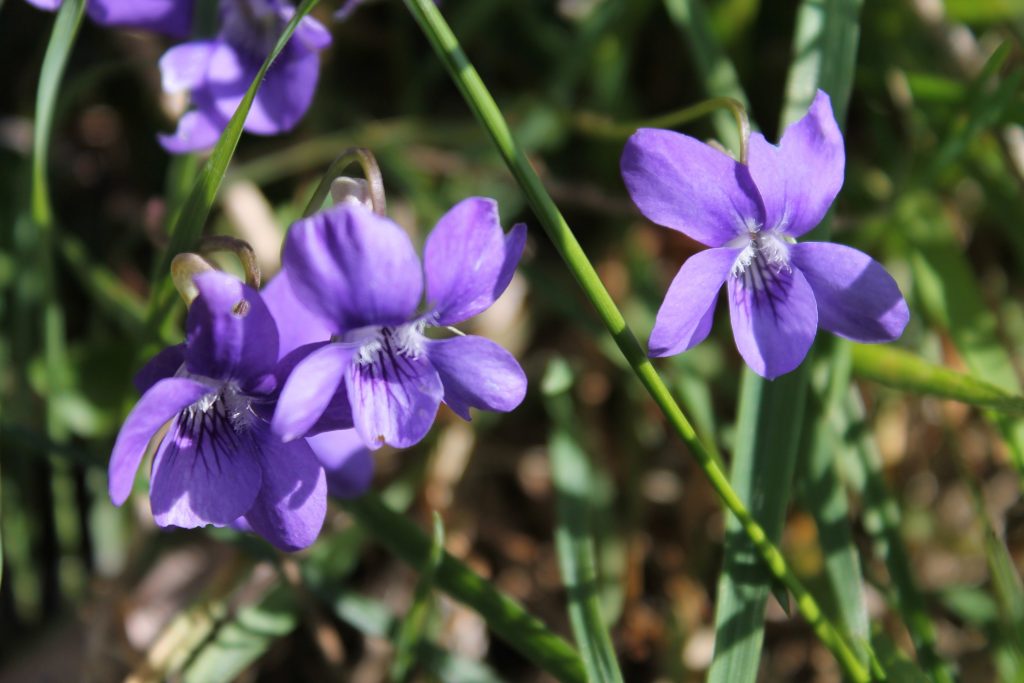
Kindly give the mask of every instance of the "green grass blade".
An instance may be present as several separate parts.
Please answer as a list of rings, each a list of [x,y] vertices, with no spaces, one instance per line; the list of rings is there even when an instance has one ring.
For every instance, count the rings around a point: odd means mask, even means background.
[[[417,661],[418,650],[417,645],[424,637],[432,607],[432,591],[435,577],[444,555],[444,528],[439,514],[435,511],[433,536],[429,555],[426,566],[422,571],[414,596],[413,603],[399,629],[395,639],[396,652],[390,675],[391,682],[398,683],[407,679]]]
[[[292,589],[284,583],[278,583],[257,603],[243,607],[218,629],[213,637],[199,651],[185,670],[182,680],[186,683],[203,683],[234,680],[250,665],[266,652],[274,642],[294,631],[298,624],[299,609]]]
[[[383,603],[359,594],[336,591],[330,600],[331,609],[338,618],[366,635],[382,638],[391,638],[398,627],[398,620]],[[503,683],[503,679],[486,665],[455,655],[427,640],[421,640],[415,644],[417,658],[426,672],[447,683]]]
[[[590,498],[593,494],[595,483],[588,456],[582,448],[574,418],[574,409],[570,391],[573,381],[572,372],[563,359],[557,358],[549,365],[543,384],[547,409],[553,425],[549,439],[552,479],[556,493],[557,523],[555,537],[560,569],[567,592],[569,617],[590,683],[623,682],[614,649],[602,614],[595,563],[595,545],[591,529],[590,512]]]
[[[988,306],[961,247],[953,243],[951,237],[943,236],[928,244],[920,244],[910,257],[916,292],[928,318],[947,332],[973,375],[1015,396],[1024,393],[1011,357],[1000,341],[996,315]],[[991,418],[1006,438],[1012,459],[1019,473],[1024,477],[1024,418],[1006,415],[996,415]]]
[[[158,270],[159,277],[152,296],[148,319],[149,326],[152,331],[158,330],[173,304],[176,294],[169,276],[170,263],[175,255],[191,248],[200,237],[242,133],[244,123],[252,105],[255,96],[269,68],[287,44],[301,21],[318,4],[319,0],[303,0],[259,70],[206,162],[200,170],[190,193],[182,206],[170,235],[168,247],[161,260]]]
[[[709,97],[733,97],[749,110],[750,104],[733,64],[715,38],[704,0],[664,0],[664,6],[670,18],[685,36],[692,58]],[[718,139],[730,149],[738,149],[739,141],[736,127],[727,111],[717,111],[711,116]]]
[[[587,680],[579,656],[571,646],[525,610],[519,603],[501,593],[489,583],[456,559],[445,553],[435,575],[435,585],[478,612],[486,621],[490,629],[507,643],[535,664],[560,680],[582,683]],[[375,540],[401,559],[421,572],[429,567],[431,542],[415,524],[390,509],[378,497],[367,495],[355,500],[344,501],[343,505]]]
[[[834,340],[834,352],[830,355],[831,368],[817,368],[831,371],[826,383],[816,381],[822,373],[813,373],[805,417],[808,427],[804,432],[802,475],[796,479],[801,505],[813,515],[818,531],[818,537],[824,557],[824,574],[831,592],[839,621],[856,642],[870,643],[869,621],[863,588],[862,570],[858,551],[853,539],[847,495],[837,472],[836,453],[841,442],[835,426],[845,412],[845,400],[849,385],[850,365],[850,344],[844,340]]]
[[[748,369],[744,372],[738,415],[737,446],[731,469],[731,482],[774,542],[778,540],[790,498],[790,487],[803,425],[809,358],[799,369],[774,381],[764,380]],[[842,123],[852,87],[859,34],[860,0],[803,0],[798,11],[781,128],[803,117],[819,88],[830,93],[836,118]],[[708,679],[712,683],[743,683],[757,679],[764,631],[764,613],[772,576],[754,561],[750,541],[738,533],[737,521],[731,518],[727,522],[725,563],[719,584],[716,612],[716,647]],[[827,223],[816,230],[827,232]]]
[[[970,375],[957,372],[943,366],[931,363],[911,353],[893,346],[855,344],[853,348],[853,373],[859,377],[872,380],[890,388],[919,394],[936,396],[1016,415],[1024,414],[1024,397],[1015,395],[999,387]]]
[[[771,541],[733,488],[709,449],[699,437],[641,347],[575,236],[513,136],[503,115],[435,4],[430,0],[405,0],[405,4],[429,41],[480,124],[487,131],[513,176],[519,185],[549,238],[592,305],[628,364],[664,415],[671,428],[689,448],[721,501],[739,521],[741,527],[772,574],[794,594],[799,611],[811,625],[816,635],[835,655],[850,678],[857,681],[867,681],[871,675],[858,660],[852,646],[824,614],[815,600],[793,573],[777,546]]]
[[[903,542],[900,530],[900,510],[887,485],[882,468],[882,462],[870,430],[865,422],[866,414],[860,395],[855,388],[850,388],[845,401],[846,423],[840,426],[844,435],[850,441],[864,474],[863,511],[864,526],[872,537],[875,555],[884,561],[892,582],[891,597],[908,629],[922,667],[929,671],[933,680],[945,683],[954,680],[948,669],[935,653],[936,633],[913,575],[909,556]]]
[[[807,383],[803,372],[799,370],[771,382],[765,381],[747,369],[742,380],[739,420],[730,476],[732,485],[761,524],[770,539],[778,540],[781,535],[799,443],[802,412]],[[742,534],[738,521],[732,517],[727,520],[724,564],[717,591],[715,651],[707,681],[729,683],[755,680],[759,666],[765,609],[773,578],[760,562],[748,538]]]

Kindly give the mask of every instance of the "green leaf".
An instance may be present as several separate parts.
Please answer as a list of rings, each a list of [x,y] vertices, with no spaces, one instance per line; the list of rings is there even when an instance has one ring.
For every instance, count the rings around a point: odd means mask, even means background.
[[[415,645],[415,656],[426,672],[447,683],[503,683],[502,679],[486,665],[452,654],[429,640],[420,640]],[[343,592],[338,592],[331,600],[331,607],[337,617],[366,635],[382,638],[391,638],[398,627],[398,620],[383,603],[358,594]]]
[[[552,477],[556,493],[557,523],[555,537],[560,569],[567,592],[570,622],[589,679],[592,683],[623,682],[614,650],[603,616],[598,588],[599,582],[595,565],[595,547],[590,520],[590,497],[596,485],[588,457],[580,443],[579,428],[574,418],[574,408],[570,392],[573,381],[572,373],[564,359],[556,358],[549,364],[543,383],[547,409],[553,423],[549,441]]]
[[[855,344],[853,348],[853,373],[858,376],[898,390],[941,397],[1017,415],[1024,414],[1024,397],[1014,395],[1001,388],[967,374],[957,372],[943,366],[931,363],[910,352],[888,345],[865,345]]]
[[[244,670],[265,653],[274,642],[294,631],[298,623],[299,610],[293,590],[285,584],[277,583],[258,603],[241,608],[229,621],[223,624],[196,655],[184,672],[183,680],[187,683],[201,683],[235,680]]]
[[[435,511],[433,518],[434,522],[434,532],[427,564],[423,570],[414,595],[413,603],[399,629],[395,639],[396,652],[389,678],[395,683],[406,680],[413,669],[418,654],[417,645],[424,637],[432,606],[432,591],[435,577],[444,555],[444,528],[440,515]]]
[[[445,553],[435,576],[435,585],[476,611],[483,617],[492,631],[528,659],[544,670],[563,681],[583,683],[586,679],[580,658],[570,645],[530,614],[516,601],[501,593],[489,583],[459,561]],[[429,566],[431,542],[413,523],[390,509],[376,496],[366,495],[358,499],[343,501],[343,505],[373,538],[398,557],[422,572]]]
[[[303,0],[259,70],[220,137],[209,158],[200,170],[190,194],[181,209],[171,233],[168,246],[157,271],[160,277],[153,293],[148,318],[150,330],[157,332],[173,305],[176,294],[169,276],[170,263],[174,256],[191,248],[200,237],[242,133],[243,127],[257,92],[269,68],[287,44],[301,21],[318,4],[319,0]]]

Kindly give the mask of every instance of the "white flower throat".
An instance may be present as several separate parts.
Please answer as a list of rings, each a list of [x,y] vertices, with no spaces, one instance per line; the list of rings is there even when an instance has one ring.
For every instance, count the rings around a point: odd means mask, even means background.
[[[731,267],[730,276],[742,280],[745,286],[760,290],[764,288],[768,282],[775,280],[779,274],[790,270],[789,245],[786,238],[778,232],[750,231],[748,234],[735,238],[724,246],[730,248],[743,248]]]
[[[418,358],[422,354],[426,339],[424,332],[426,321],[422,319],[396,326],[369,326],[353,330],[340,336],[335,340],[339,341],[360,344],[355,360],[356,364],[365,365],[375,362],[383,352],[392,356],[397,355],[412,359]]]

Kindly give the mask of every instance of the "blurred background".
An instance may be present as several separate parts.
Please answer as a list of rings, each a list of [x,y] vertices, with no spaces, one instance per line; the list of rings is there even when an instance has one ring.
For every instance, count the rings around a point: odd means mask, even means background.
[[[170,159],[155,142],[185,105],[161,95],[156,61],[167,45],[162,38],[84,23],[60,93],[49,167],[58,229],[58,298],[68,331],[60,373],[47,373],[41,345],[42,275],[31,257],[35,237],[27,216],[33,111],[40,66],[53,18],[17,0],[0,5],[0,440],[3,576],[0,592],[0,681],[201,681],[386,680],[393,665],[395,628],[412,605],[418,577],[332,506],[321,541],[307,552],[283,559],[257,539],[217,531],[159,532],[142,494],[117,510],[106,497],[106,465],[115,432],[137,397],[129,381],[147,355],[162,344],[145,329],[143,312],[172,209],[189,188],[176,185],[196,158]],[[703,681],[714,649],[714,600],[724,538],[722,509],[701,473],[628,369],[529,210],[520,191],[401,3],[369,2],[344,23],[334,23],[315,103],[295,133],[275,138],[243,137],[208,228],[253,243],[267,279],[277,268],[281,239],[333,158],[354,144],[374,150],[385,176],[390,214],[420,241],[447,207],[470,194],[497,197],[505,225],[527,221],[531,233],[521,269],[502,300],[467,328],[496,340],[518,356],[532,383],[525,403],[508,416],[479,414],[467,425],[444,407],[430,436],[412,450],[376,452],[375,489],[428,530],[433,509],[442,513],[448,550],[566,637],[571,637],[553,538],[555,506],[548,455],[551,432],[568,432],[591,456],[602,602],[626,681]],[[865,3],[848,118],[846,183],[833,211],[832,238],[870,253],[892,271],[911,305],[912,321],[899,345],[935,363],[969,372],[1019,396],[1024,343],[1024,99],[1021,92],[1024,6],[1016,0],[896,0]],[[628,198],[617,171],[628,124],[677,110],[717,93],[745,92],[755,126],[777,140],[798,3],[751,0],[528,0],[496,3],[444,0],[443,10],[612,294],[643,342],[672,275],[699,244],[643,220]],[[1021,680],[1024,675],[1024,505],[1020,500],[1024,423],[954,402],[902,393],[858,378],[854,419],[838,427],[834,453],[864,574],[867,608],[880,642],[912,654],[915,648],[893,597],[892,533],[900,539],[940,656],[956,666],[963,681]],[[410,680],[552,681],[489,631],[481,616],[438,593]],[[657,365],[697,426],[728,458],[732,445],[741,364],[722,305],[708,342]],[[803,620],[770,601],[761,678],[766,681],[836,681],[840,670]],[[820,492],[798,481],[782,543],[802,580],[820,586],[827,540],[802,503]],[[570,411],[561,411],[541,392],[541,378],[555,357],[571,367]],[[728,118],[714,116],[681,128],[702,139],[730,135]],[[314,13],[327,24],[333,5]]]

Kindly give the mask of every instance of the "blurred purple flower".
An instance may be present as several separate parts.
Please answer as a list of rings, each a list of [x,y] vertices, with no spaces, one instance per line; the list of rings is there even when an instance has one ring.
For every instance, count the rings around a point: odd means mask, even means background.
[[[220,29],[214,38],[183,43],[168,50],[159,60],[163,87],[167,93],[190,92],[194,108],[183,114],[173,135],[160,134],[159,141],[171,153],[182,153],[209,148],[214,145],[295,11],[293,7],[281,0],[220,0]],[[309,16],[303,18],[293,36],[269,70],[255,97],[244,127],[247,132],[259,135],[273,135],[286,132],[294,128],[309,108],[316,88],[320,67],[319,52],[331,44],[331,36],[325,27]]]
[[[182,38],[188,35],[191,27],[194,0],[89,0],[86,6],[86,11],[91,19],[101,25],[151,30],[175,37]],[[62,0],[25,0],[37,8],[49,11],[56,11],[62,5]]]
[[[122,505],[131,491],[135,475],[150,440],[170,421],[169,431],[161,438],[152,464],[150,501],[155,522],[162,527],[232,526],[256,532],[282,550],[293,551],[310,545],[317,537],[325,518],[327,486],[324,470],[305,439],[285,443],[272,432],[263,414],[273,410],[278,344],[276,325],[258,292],[226,274],[213,271],[194,276],[200,293],[189,310],[186,343],[163,350],[141,370],[135,381],[142,395],[117,435],[109,466],[109,492],[114,505]]]
[[[429,339],[424,333],[428,326],[448,327],[486,310],[508,286],[525,245],[525,225],[517,225],[506,235],[502,230],[494,200],[472,197],[457,204],[442,217],[426,241],[423,267],[407,234],[392,221],[356,204],[345,203],[294,224],[287,235],[283,253],[284,272],[298,300],[327,325],[331,340],[302,346],[282,362],[295,364],[284,384],[271,425],[286,440],[329,429],[353,426],[368,447],[408,447],[418,442],[430,430],[441,400],[467,421],[470,407],[506,412],[516,407],[525,396],[526,378],[516,359],[498,345],[481,337],[461,335],[445,339]],[[427,313],[415,314],[424,293],[424,273]]]
[[[675,277],[660,308],[649,343],[649,356],[660,357],[681,353],[704,340],[710,331],[719,290],[727,282],[734,339],[742,357],[755,372],[770,379],[794,370],[806,356],[819,326],[839,336],[862,342],[886,342],[899,338],[909,318],[909,309],[893,278],[878,263],[860,251],[839,244],[794,242],[821,222],[843,184],[845,159],[843,140],[826,93],[819,91],[804,118],[788,127],[777,147],[755,132],[750,139],[748,165],[741,165],[725,154],[689,136],[658,129],[639,129],[626,144],[621,163],[623,178],[633,200],[649,220],[677,230],[711,248],[689,257]]]

